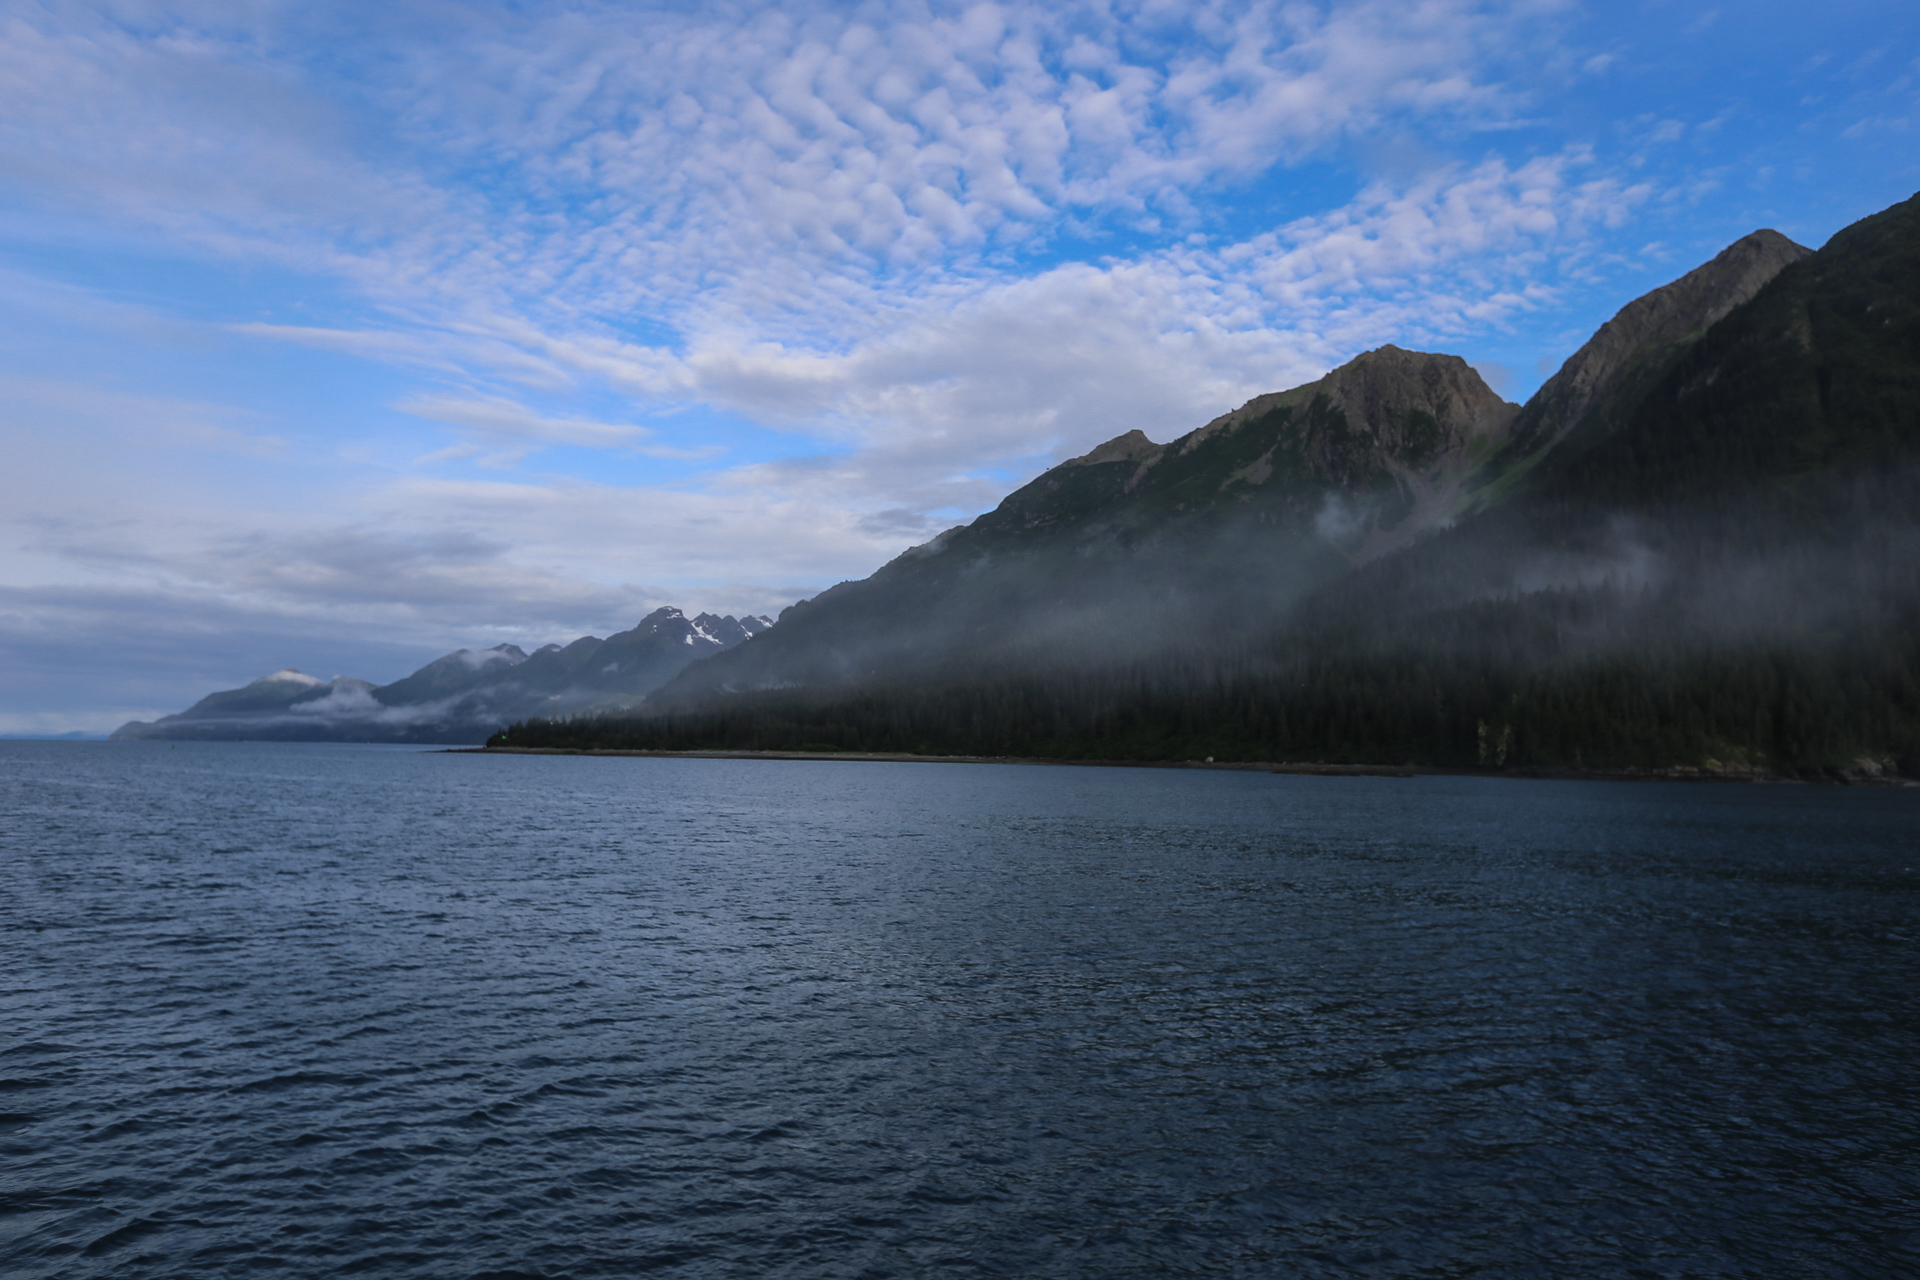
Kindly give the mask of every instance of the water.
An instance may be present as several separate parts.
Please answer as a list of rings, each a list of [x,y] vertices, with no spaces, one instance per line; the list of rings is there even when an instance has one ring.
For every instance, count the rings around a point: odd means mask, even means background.
[[[1078,768],[456,756],[367,747],[0,743],[0,1258],[7,1277],[403,1276],[407,1277],[1910,1276],[1920,1273],[1920,968],[1914,948],[1920,793],[1803,788],[1368,778]]]

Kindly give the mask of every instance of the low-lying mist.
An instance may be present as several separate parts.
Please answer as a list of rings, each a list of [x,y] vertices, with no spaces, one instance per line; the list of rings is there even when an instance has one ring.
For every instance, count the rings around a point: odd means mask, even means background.
[[[1067,560],[1035,550],[1027,564],[950,564],[909,591],[874,585],[939,557],[903,562],[837,593],[869,592],[892,613],[827,608],[811,630],[804,605],[780,623],[799,632],[759,659],[753,642],[690,669],[633,717],[516,727],[510,741],[690,748],[877,750],[1070,758],[1339,760],[1485,767],[1646,768],[1686,765],[1733,772],[1913,770],[1920,750],[1920,480],[1912,470],[1864,481],[1558,519],[1516,509],[1477,519],[1356,569],[1325,539],[1245,523],[1195,537],[1093,545]]]

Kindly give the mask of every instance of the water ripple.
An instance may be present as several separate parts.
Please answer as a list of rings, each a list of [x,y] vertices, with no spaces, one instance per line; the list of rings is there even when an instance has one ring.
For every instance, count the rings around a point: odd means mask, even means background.
[[[1915,849],[1920,799],[1910,793],[1001,767],[472,757],[353,747],[0,743],[0,919],[9,979],[0,995],[0,1250],[8,1277],[225,1277],[268,1273],[427,1277],[1343,1276],[1910,1276],[1920,1273],[1920,1111]]]

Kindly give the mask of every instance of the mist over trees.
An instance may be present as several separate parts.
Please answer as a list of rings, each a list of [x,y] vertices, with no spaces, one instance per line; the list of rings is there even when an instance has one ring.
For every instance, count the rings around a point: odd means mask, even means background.
[[[633,714],[519,724],[493,740],[500,745],[650,749],[841,750],[1094,759],[1314,760],[1491,768],[1668,769],[1855,776],[1920,770],[1920,198],[1853,225],[1812,255],[1771,232],[1748,237],[1686,278],[1629,305],[1523,408],[1501,404],[1458,359],[1382,348],[1305,387],[1261,399],[1164,447],[1134,432],[1044,475],[981,519],[792,611],[755,640],[690,667]]]

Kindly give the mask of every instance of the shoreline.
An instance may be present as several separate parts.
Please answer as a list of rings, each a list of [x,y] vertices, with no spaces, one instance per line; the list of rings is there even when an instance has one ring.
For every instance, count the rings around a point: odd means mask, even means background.
[[[446,747],[445,754],[589,756],[631,758],[763,760],[948,764],[994,764],[1248,771],[1301,776],[1412,778],[1428,775],[1545,780],[1611,781],[1667,781],[1894,787],[1920,787],[1920,782],[1897,775],[1848,774],[1810,778],[1783,775],[1763,770],[1709,770],[1692,766],[1662,768],[1590,769],[1556,768],[1490,769],[1420,765],[1372,765],[1320,762],[1224,761],[1203,760],[1165,761],[968,756],[895,753],[705,750],[672,751],[617,748],[495,747]]]

